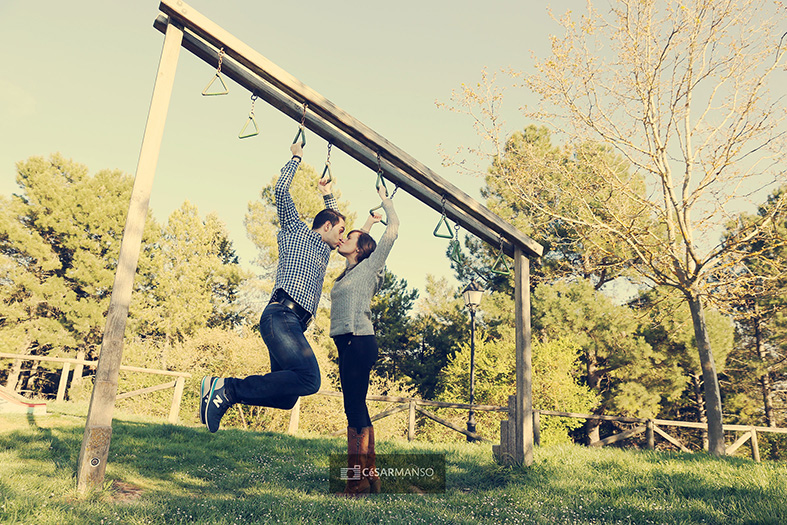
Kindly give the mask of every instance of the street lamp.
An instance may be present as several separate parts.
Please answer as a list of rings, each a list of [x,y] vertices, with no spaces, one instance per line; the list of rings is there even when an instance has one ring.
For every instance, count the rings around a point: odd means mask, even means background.
[[[480,304],[483,293],[483,289],[472,279],[463,292],[465,306],[469,308],[471,319],[471,346],[470,369],[470,407],[468,416],[467,427],[468,432],[476,433],[476,425],[473,407],[474,399],[475,349],[474,337],[475,333],[475,315],[476,309]],[[467,435],[467,441],[471,442],[475,440],[471,437]]]

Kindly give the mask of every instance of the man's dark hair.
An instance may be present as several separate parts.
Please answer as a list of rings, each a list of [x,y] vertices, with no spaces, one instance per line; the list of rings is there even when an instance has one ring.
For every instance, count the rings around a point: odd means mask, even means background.
[[[341,221],[345,220],[345,216],[339,212],[333,209],[326,208],[319,212],[315,217],[313,223],[312,229],[315,230],[321,228],[326,222],[330,222],[333,227]]]

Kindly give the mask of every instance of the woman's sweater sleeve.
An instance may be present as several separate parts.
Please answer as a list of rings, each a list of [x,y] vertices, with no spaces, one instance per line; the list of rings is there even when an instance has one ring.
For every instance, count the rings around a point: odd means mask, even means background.
[[[391,250],[395,241],[398,237],[398,233],[400,222],[392,201],[389,197],[382,201],[383,208],[386,214],[388,224],[375,249],[369,257],[369,266],[373,274],[376,273],[382,269]]]

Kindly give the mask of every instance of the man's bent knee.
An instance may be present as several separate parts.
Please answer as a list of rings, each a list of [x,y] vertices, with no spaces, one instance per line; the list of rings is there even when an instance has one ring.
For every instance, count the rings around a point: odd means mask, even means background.
[[[301,395],[311,395],[316,393],[319,391],[321,384],[321,379],[319,373],[317,375],[305,378],[304,385],[304,389],[305,393]]]

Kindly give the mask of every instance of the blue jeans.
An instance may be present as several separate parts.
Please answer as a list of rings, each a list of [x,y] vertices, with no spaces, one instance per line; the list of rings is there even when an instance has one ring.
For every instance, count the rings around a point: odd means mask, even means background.
[[[270,407],[282,409],[292,409],[299,397],[314,394],[319,390],[321,382],[319,366],[315,356],[304,334],[306,327],[289,308],[279,304],[268,304],[261,315],[259,328],[263,339],[268,349],[271,363],[271,372],[264,375],[252,375],[242,379],[230,378],[225,381],[230,401],[249,405]]]

